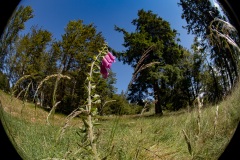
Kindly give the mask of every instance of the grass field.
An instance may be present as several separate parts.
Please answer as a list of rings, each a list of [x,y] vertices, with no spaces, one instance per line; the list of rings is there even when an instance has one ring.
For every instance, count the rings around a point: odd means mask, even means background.
[[[199,112],[197,108],[190,111],[182,110],[175,112],[164,112],[164,115],[160,117],[152,115],[151,112],[140,115],[97,117],[99,125],[94,129],[98,135],[97,143],[98,153],[102,159],[117,160],[157,160],[163,159],[172,160],[204,159],[209,159],[213,160],[218,158],[223,151],[230,140],[234,132],[240,117],[240,92],[237,86],[235,91],[221,103],[217,106],[212,106],[204,107],[201,111],[201,117],[199,118]],[[87,150],[82,145],[83,136],[80,129],[82,122],[80,118],[76,118],[71,121],[70,125],[65,131],[60,140],[60,131],[66,120],[66,116],[57,114],[50,120],[50,126],[46,121],[48,112],[41,108],[37,107],[30,103],[25,103],[12,97],[4,92],[0,91],[0,99],[2,104],[1,111],[1,119],[8,134],[10,139],[22,157],[27,160],[44,159],[91,159]]]

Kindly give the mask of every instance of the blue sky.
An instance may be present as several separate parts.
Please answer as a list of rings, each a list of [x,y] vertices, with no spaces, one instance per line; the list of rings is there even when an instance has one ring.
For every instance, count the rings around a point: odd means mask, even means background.
[[[59,39],[64,32],[64,29],[70,20],[76,20],[80,19],[83,20],[84,24],[94,23],[98,32],[102,32],[109,46],[118,51],[122,51],[126,49],[122,45],[124,41],[122,33],[116,32],[114,29],[114,25],[124,28],[129,32],[133,32],[135,28],[130,22],[137,17],[137,13],[139,9],[150,10],[170,23],[172,29],[176,29],[180,34],[179,38],[181,39],[180,44],[189,49],[193,41],[193,36],[187,34],[186,30],[181,27],[186,25],[185,20],[181,19],[181,15],[182,11],[180,6],[176,5],[180,0],[30,0],[23,0],[21,4],[32,6],[35,16],[26,23],[26,32],[29,31],[30,26],[37,25],[53,33],[54,38]],[[112,69],[116,74],[117,82],[115,86],[118,90],[118,93],[127,89],[127,86],[131,79],[133,70],[130,66],[121,64],[123,63],[118,61],[112,65]]]

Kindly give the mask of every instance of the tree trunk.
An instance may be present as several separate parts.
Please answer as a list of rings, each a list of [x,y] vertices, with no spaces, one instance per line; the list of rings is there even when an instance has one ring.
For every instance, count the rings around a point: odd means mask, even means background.
[[[234,79],[233,81],[232,73],[229,66],[227,59],[226,60],[225,56],[223,56],[223,60],[224,60],[225,67],[227,70],[229,76],[231,87],[230,85],[230,90],[233,85]]]
[[[210,69],[212,73],[212,75],[214,82],[214,87],[215,85],[214,89],[215,87],[215,92],[214,101],[217,102],[219,101],[221,97],[220,96],[218,85],[218,81],[217,80],[213,69],[211,65],[209,65]]]
[[[159,87],[157,82],[158,81],[154,82],[154,91],[155,105],[155,114],[158,115],[162,115],[163,113],[162,114],[162,109],[160,100]]]

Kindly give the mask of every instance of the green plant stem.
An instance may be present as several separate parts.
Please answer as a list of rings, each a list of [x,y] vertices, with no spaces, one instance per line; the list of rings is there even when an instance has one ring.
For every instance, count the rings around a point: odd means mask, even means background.
[[[101,159],[98,156],[96,144],[94,142],[94,131],[91,112],[92,105],[91,94],[92,86],[91,82],[92,78],[93,68],[95,64],[96,60],[94,60],[91,65],[90,72],[89,71],[88,87],[88,97],[87,102],[88,100],[87,111],[88,112],[87,123],[89,125],[85,126],[87,127],[89,139],[93,154],[94,154],[94,158],[97,160]],[[100,54],[99,54],[96,59],[97,59]]]
[[[89,114],[87,119],[89,127],[88,125],[88,133],[91,146],[92,150],[92,151],[94,155],[95,160],[99,160],[99,157],[98,156],[96,144],[94,142],[94,132],[92,122],[92,118],[91,114]]]

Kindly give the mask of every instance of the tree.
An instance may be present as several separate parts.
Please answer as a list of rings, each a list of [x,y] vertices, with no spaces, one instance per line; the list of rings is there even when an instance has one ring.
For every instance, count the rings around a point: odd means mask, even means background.
[[[36,27],[32,27],[31,32],[18,38],[18,39],[15,43],[15,49],[16,53],[11,55],[7,60],[8,62],[8,67],[10,72],[8,73],[12,84],[14,84],[22,77],[27,75],[31,75],[31,78],[28,79],[23,82],[19,87],[19,92],[24,89],[31,83],[31,88],[29,96],[32,98],[35,93],[36,90],[38,85],[42,79],[43,79],[46,74],[48,67],[47,67],[49,59],[51,56],[49,51],[48,53],[48,47],[50,46],[52,38],[52,34],[46,30],[40,29]]]
[[[30,6],[24,7],[25,6],[20,6],[13,14],[11,17],[5,30],[1,37],[0,44],[0,69],[5,69],[3,68],[7,66],[4,66],[5,60],[7,55],[11,54],[11,53],[14,48],[13,46],[15,41],[17,40],[19,32],[25,28],[24,23],[30,19],[33,18],[33,11],[31,7]]]
[[[196,0],[180,0],[180,3],[177,4],[182,7],[183,12],[182,15],[182,19],[185,19],[187,23],[187,25],[183,27],[186,29],[187,29],[188,33],[193,33],[197,37],[201,37],[202,40],[206,40],[208,34],[210,33],[209,26],[214,17],[219,17],[220,15],[219,11],[218,11],[217,7],[212,6],[210,1],[208,0],[194,1]]]
[[[58,107],[60,112],[68,113],[80,106],[84,104],[86,99],[87,99],[85,83],[87,75],[89,71],[89,65],[94,57],[98,54],[98,50],[104,45],[104,38],[101,32],[97,32],[96,27],[92,24],[84,24],[82,20],[75,20],[73,21],[69,21],[65,29],[65,33],[62,35],[62,39],[58,41],[53,44],[53,51],[54,55],[58,55],[57,61],[58,71],[64,75],[67,75],[71,77],[71,81],[66,80],[62,80],[59,84],[58,91],[57,90],[58,95],[57,99],[62,100]],[[101,79],[99,74],[99,76],[94,77],[98,83],[96,85],[96,89],[99,93],[106,91],[102,91],[107,89],[102,86],[107,86],[111,83],[107,83],[107,81]]]
[[[227,20],[226,16],[220,14],[218,8],[213,6],[209,0],[203,0],[199,1],[191,0],[180,0],[179,6],[181,6],[183,11],[182,18],[186,20],[187,24],[184,28],[188,29],[188,33],[192,33],[199,39],[198,46],[203,54],[205,55],[205,64],[207,64],[210,70],[210,75],[213,83],[212,88],[215,92],[211,92],[210,96],[216,98],[208,98],[215,102],[219,101],[223,95],[227,94],[234,85],[238,78],[238,61],[236,51],[232,45],[229,41],[229,39],[235,40],[235,42],[239,41],[239,38],[236,38],[236,34],[234,30],[229,24]],[[225,89],[222,90],[223,84]],[[219,72],[221,76],[217,75]]]
[[[114,85],[116,82],[116,74],[110,70],[108,78],[106,80],[104,79],[100,79],[97,85],[98,87],[96,88],[96,92],[100,97],[101,102],[98,107],[98,111],[100,115],[103,115],[104,113],[104,108],[107,103],[111,103],[115,101],[113,98],[114,93],[116,92],[116,87],[115,89]]]
[[[137,72],[135,82],[130,86],[129,91],[128,98],[133,102],[141,102],[145,97],[149,96],[149,91],[152,90],[155,101],[155,113],[162,115],[162,107],[166,105],[166,98],[165,96],[171,88],[174,80],[178,79],[180,73],[177,65],[180,58],[180,48],[176,41],[177,32],[171,28],[169,23],[150,11],[144,11],[143,9],[138,11],[138,18],[133,20],[132,23],[136,28],[135,32],[131,33],[128,32],[124,29],[115,26],[115,30],[124,33],[124,42],[123,46],[127,49],[124,53],[119,53],[119,59],[125,63],[131,65],[136,71],[138,66],[145,66],[145,68]],[[150,48],[152,48],[143,59],[142,57],[145,51]]]

